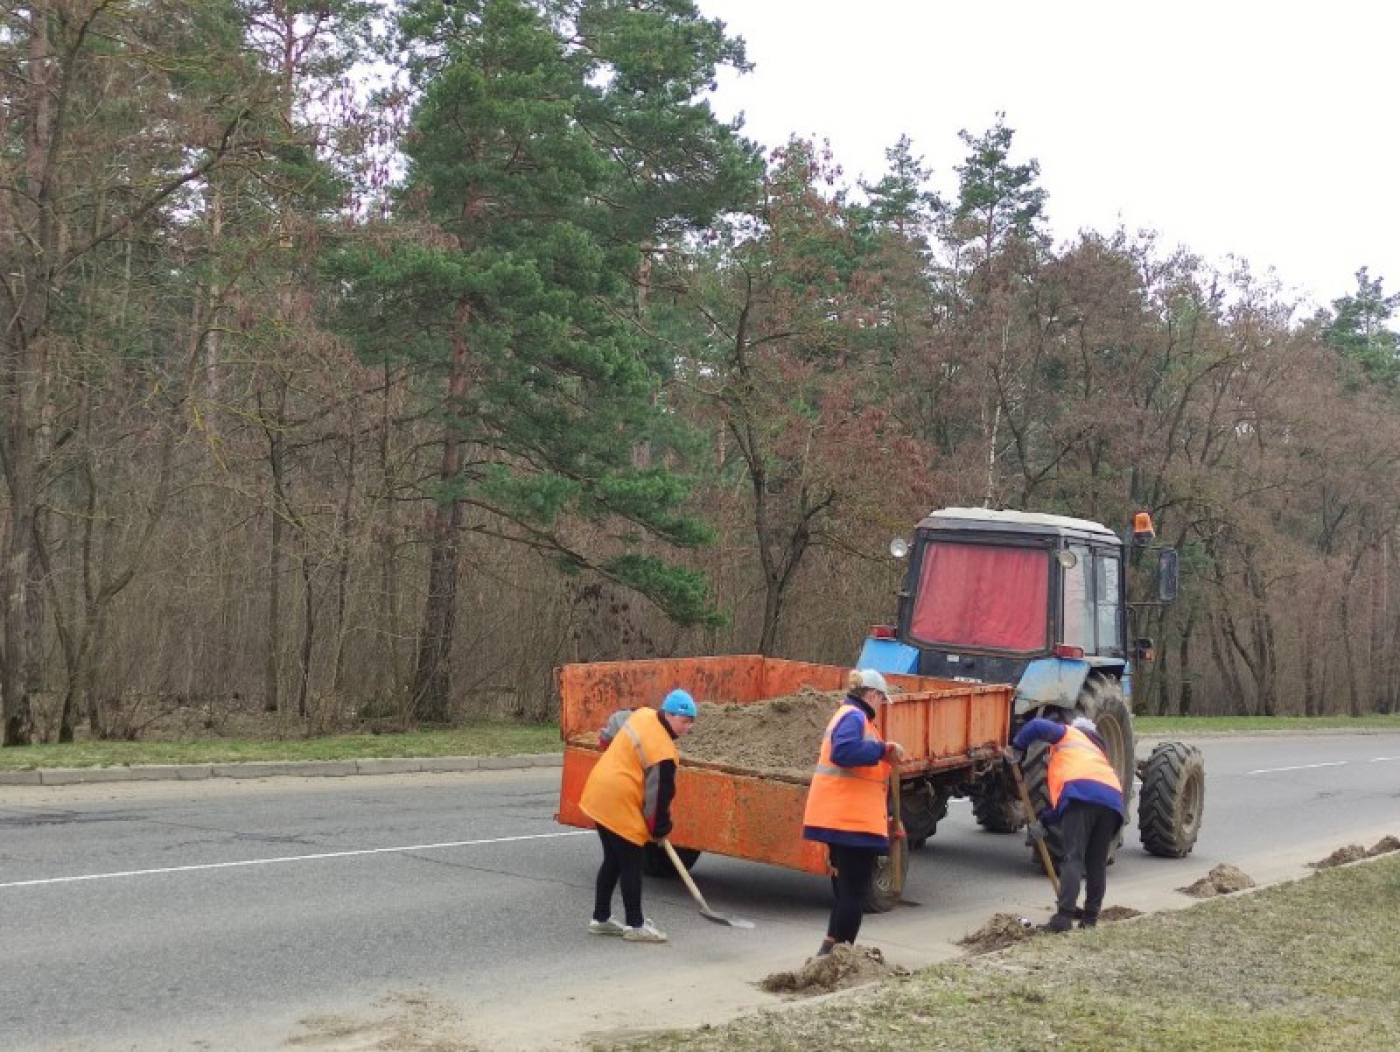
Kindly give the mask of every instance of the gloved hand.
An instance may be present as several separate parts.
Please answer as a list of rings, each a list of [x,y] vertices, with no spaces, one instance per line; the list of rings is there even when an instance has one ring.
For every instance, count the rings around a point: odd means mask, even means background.
[[[1045,827],[1041,821],[1036,820],[1029,823],[1027,827],[1028,833],[1033,840],[1040,840],[1044,839],[1046,835],[1046,831]]]
[[[672,830],[672,824],[669,820],[665,822],[659,822],[652,828],[652,836],[653,840],[659,841],[667,837]]]
[[[895,742],[888,742],[885,746],[885,755],[886,759],[894,763],[902,762],[906,754],[902,746]]]
[[[1024,757],[1022,752],[1009,744],[1003,751],[1002,756],[1005,762],[1012,765],[1020,765]]]

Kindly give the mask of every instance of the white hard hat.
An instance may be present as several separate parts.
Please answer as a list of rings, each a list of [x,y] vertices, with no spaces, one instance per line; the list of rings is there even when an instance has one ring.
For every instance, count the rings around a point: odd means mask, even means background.
[[[887,696],[889,695],[889,688],[881,673],[872,669],[858,669],[851,675],[851,686],[853,690],[870,689],[879,691]]]

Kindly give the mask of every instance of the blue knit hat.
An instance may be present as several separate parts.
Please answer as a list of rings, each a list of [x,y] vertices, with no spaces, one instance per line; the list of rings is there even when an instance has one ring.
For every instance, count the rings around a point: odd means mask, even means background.
[[[697,715],[697,706],[691,695],[683,689],[675,689],[666,696],[661,705],[661,712],[683,716],[694,719]]]

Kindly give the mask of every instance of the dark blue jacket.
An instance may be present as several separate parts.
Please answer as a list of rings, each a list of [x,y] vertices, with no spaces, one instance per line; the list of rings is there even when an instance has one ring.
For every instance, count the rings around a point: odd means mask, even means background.
[[[1045,810],[1039,817],[1045,825],[1055,824],[1062,818],[1066,808],[1072,801],[1109,807],[1125,818],[1124,795],[1111,786],[1095,780],[1081,779],[1065,782],[1056,808]],[[1037,717],[1029,721],[1018,731],[1012,742],[1013,747],[1023,754],[1034,741],[1043,741],[1050,744],[1058,743],[1064,736],[1066,729],[1061,723]],[[1087,737],[1107,753],[1097,735],[1086,732]]]
[[[831,754],[833,762],[842,767],[873,766],[885,758],[885,746],[882,742],[868,740],[864,737],[866,721],[874,719],[875,713],[865,702],[853,695],[848,695],[844,703],[856,706],[861,711],[847,713],[833,729]],[[888,838],[869,834],[814,826],[804,826],[803,835],[805,839],[832,844],[876,850],[883,854],[888,851],[889,843]]]

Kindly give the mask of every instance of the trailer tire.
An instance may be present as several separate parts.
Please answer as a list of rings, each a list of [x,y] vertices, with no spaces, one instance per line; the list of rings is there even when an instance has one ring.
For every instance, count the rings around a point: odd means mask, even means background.
[[[905,830],[908,846],[912,849],[922,848],[935,833],[938,824],[948,813],[948,798],[926,782],[914,784],[907,784],[902,788],[901,805],[901,816]]]
[[[974,817],[978,825],[990,832],[1001,834],[1013,833],[1023,826],[1025,822],[1016,792],[999,769],[975,782],[970,793]]]
[[[1140,840],[1146,852],[1159,857],[1182,858],[1190,853],[1197,839],[1203,815],[1205,792],[1205,772],[1203,756],[1197,748],[1178,742],[1165,742],[1157,745],[1142,767],[1143,788],[1139,811]]]
[[[865,907],[865,913],[887,913],[898,904],[901,897],[895,890],[904,886],[908,865],[909,853],[905,850],[878,858]],[[895,865],[898,865],[901,871],[896,874]]]
[[[657,844],[649,842],[644,845],[643,872],[648,876],[661,879],[676,879],[678,876],[673,865],[663,849]],[[688,871],[692,869],[702,852],[694,849],[675,847],[676,853]]]

